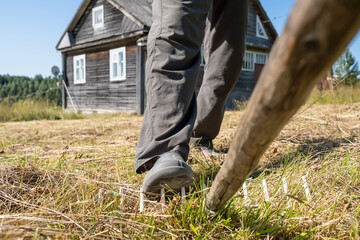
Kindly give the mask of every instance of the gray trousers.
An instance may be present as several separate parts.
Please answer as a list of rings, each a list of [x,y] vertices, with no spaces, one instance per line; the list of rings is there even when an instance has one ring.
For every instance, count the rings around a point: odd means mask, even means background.
[[[153,21],[148,38],[146,72],[147,105],[135,155],[135,169],[138,174],[150,169],[159,156],[170,151],[177,151],[186,161],[189,151],[189,138],[212,140],[218,135],[223,117],[226,100],[229,93],[234,86],[241,70],[244,51],[244,45],[247,29],[247,16],[249,0],[153,0]],[[202,42],[204,45],[204,55],[205,61],[203,81],[197,99],[194,93],[199,72],[201,57],[200,51]]]

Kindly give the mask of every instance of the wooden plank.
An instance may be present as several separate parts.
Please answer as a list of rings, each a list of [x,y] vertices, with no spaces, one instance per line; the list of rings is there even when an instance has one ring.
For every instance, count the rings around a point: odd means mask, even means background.
[[[117,36],[138,31],[143,29],[140,27],[122,13],[106,0],[98,0],[92,2],[88,7],[82,16],[80,20],[76,26],[73,32],[76,44],[81,44],[94,41],[95,40],[105,39],[113,36]],[[103,5],[104,7],[104,26],[95,30],[92,25],[92,8]]]
[[[143,102],[143,98],[142,100],[143,95],[142,90],[142,63],[141,58],[142,60],[142,55],[141,46],[137,45],[136,58],[136,112],[138,115],[142,114]]]
[[[136,65],[136,113],[140,115],[144,113],[145,109],[145,97],[146,99],[145,92],[145,73],[146,53],[146,45],[141,45],[141,44],[137,46]]]
[[[123,12],[126,16],[126,17],[130,19],[135,23],[142,28],[144,28],[145,27],[143,23],[140,19],[138,19],[128,11],[128,9],[123,8],[117,1],[109,0],[108,0],[113,6],[119,10],[120,13],[120,11]],[[129,6],[131,6],[130,4]]]
[[[73,75],[73,55],[68,55],[67,60],[67,73],[69,80],[69,88],[73,95],[78,107],[82,110],[85,109],[95,109],[99,110],[103,109],[124,110],[128,111],[129,110],[135,111],[136,105],[136,46],[134,42],[126,46],[126,55],[127,69],[126,80],[122,81],[116,81],[110,82],[109,57],[109,49],[105,49],[97,51],[85,52],[86,56],[86,84],[74,84]],[[122,47],[122,45],[118,46],[111,45],[114,48]]]
[[[248,15],[248,22],[247,37],[251,37],[256,38],[256,12],[255,12],[253,4],[249,4]]]
[[[224,163],[216,177],[207,196],[207,207],[211,210],[219,210],[235,194],[249,175],[257,166],[260,158],[282,128],[295,113],[305,101],[316,83],[330,67],[341,54],[360,28],[360,0],[345,0],[341,1],[335,0],[298,0],[295,5],[281,37],[276,42],[271,52],[269,60],[262,73],[258,83],[239,124],[238,128],[232,141]]]
[[[66,85],[68,83],[67,74],[67,70],[66,53],[62,53],[62,77]],[[62,108],[63,110],[66,109],[67,105],[67,98],[65,86],[62,86]]]

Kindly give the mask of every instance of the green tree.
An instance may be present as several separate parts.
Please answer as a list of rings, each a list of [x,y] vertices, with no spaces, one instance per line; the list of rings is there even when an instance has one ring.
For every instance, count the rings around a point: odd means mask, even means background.
[[[18,93],[18,86],[15,81],[13,81],[9,84],[10,88],[8,96],[9,94],[11,97],[15,97]]]
[[[35,85],[35,81],[33,79],[29,82],[28,89],[28,93],[33,95],[36,91]]]
[[[1,100],[9,96],[11,97],[12,101],[17,101],[21,99],[34,99],[43,101],[43,100],[60,105],[61,105],[61,88],[57,86],[57,78],[48,77],[44,77],[40,75],[37,75],[33,78],[21,76],[0,75],[0,100]]]
[[[357,61],[348,48],[347,48],[340,58],[335,62],[334,67],[334,76],[337,81],[342,81],[343,86],[344,85],[353,86],[359,84],[360,79],[360,75],[359,66]]]
[[[0,102],[1,100],[1,99],[6,98],[8,95],[8,90],[6,85],[2,86],[1,85],[0,92]]]

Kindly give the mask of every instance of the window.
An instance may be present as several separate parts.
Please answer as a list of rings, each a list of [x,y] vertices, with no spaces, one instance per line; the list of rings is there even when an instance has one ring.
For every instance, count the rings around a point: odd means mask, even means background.
[[[255,67],[255,64],[265,64],[268,58],[268,54],[267,53],[255,52],[249,51],[245,51],[243,62],[242,70],[245,71],[254,71]]]
[[[93,8],[92,13],[93,27],[95,28],[99,28],[103,26],[104,24],[104,11],[103,6],[98,6],[100,7]]]
[[[254,71],[254,56],[253,52],[251,52],[245,51],[243,62],[243,67],[241,68],[245,71]]]
[[[264,53],[256,53],[256,59],[255,63],[260,64],[265,64],[267,60],[268,56],[268,54]]]
[[[268,39],[268,37],[266,33],[262,23],[258,15],[256,17],[256,36],[264,39]]]
[[[110,81],[114,81],[125,80],[126,78],[126,51],[125,47],[121,47],[116,49],[110,50]]]
[[[86,58],[85,54],[82,55],[74,56],[73,60],[74,76],[74,84],[82,84],[86,83]]]

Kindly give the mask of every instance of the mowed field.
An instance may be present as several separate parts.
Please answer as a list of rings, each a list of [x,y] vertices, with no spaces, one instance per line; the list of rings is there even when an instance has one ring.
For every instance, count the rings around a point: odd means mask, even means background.
[[[248,200],[245,200],[242,188],[223,210],[217,213],[209,213],[204,206],[206,193],[225,156],[207,158],[192,148],[188,164],[193,167],[196,177],[195,187],[191,188],[185,200],[178,196],[170,197],[164,205],[155,201],[146,200],[143,213],[139,212],[140,203],[139,192],[144,175],[136,175],[133,168],[135,149],[142,120],[141,116],[123,114],[109,115],[90,115],[80,120],[14,122],[0,123],[0,239],[229,239],[360,239],[360,103],[344,105],[306,105],[297,113],[272,144],[263,157],[258,168],[247,180]],[[220,134],[213,143],[225,154],[243,111],[226,112]],[[266,180],[270,199],[266,200],[263,189],[263,180]],[[303,177],[305,178],[310,190],[310,196],[305,195]],[[283,189],[283,179],[287,181],[288,193]]]

